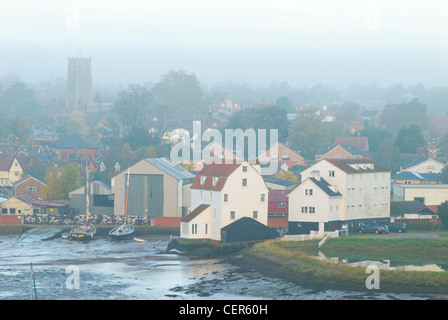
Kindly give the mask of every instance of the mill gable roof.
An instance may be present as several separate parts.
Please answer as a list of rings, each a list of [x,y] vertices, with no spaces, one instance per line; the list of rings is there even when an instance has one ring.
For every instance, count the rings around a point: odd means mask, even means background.
[[[368,158],[357,158],[353,159],[324,159],[320,161],[326,161],[332,164],[346,173],[358,173],[381,172],[389,172],[391,171],[376,162]],[[373,165],[373,168],[364,168],[361,166],[357,169],[355,169],[355,165],[362,165],[367,164]]]
[[[219,191],[223,189],[228,177],[242,164],[236,163],[230,163],[232,164],[223,163],[221,164],[213,163],[207,165],[197,174],[191,187],[193,189],[199,189],[215,191]],[[202,176],[204,180],[200,181]],[[213,178],[217,178],[215,182]]]
[[[200,205],[197,207],[189,214],[182,219],[181,222],[189,222],[191,221],[198,216],[208,208],[211,206],[209,205]]]

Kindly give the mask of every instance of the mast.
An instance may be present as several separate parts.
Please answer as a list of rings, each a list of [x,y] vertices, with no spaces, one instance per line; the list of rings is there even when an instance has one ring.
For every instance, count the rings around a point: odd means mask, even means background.
[[[91,151],[92,131],[92,126],[91,124],[90,137],[89,152],[88,159],[86,167],[86,226],[88,223],[88,217],[90,213],[89,211],[90,203],[89,205],[90,187],[89,173],[90,165],[91,155]]]
[[[128,169],[128,173],[126,187],[127,190],[126,191],[125,209],[125,217],[124,224],[128,223],[127,222],[127,215],[128,199],[129,189],[130,173],[130,166]]]

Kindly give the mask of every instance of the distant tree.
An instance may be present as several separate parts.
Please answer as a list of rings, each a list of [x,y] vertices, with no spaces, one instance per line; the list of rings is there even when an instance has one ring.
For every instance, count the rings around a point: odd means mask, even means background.
[[[440,220],[441,220],[444,227],[444,228],[448,228],[448,201],[446,201],[442,203],[438,207],[438,215]]]
[[[448,158],[448,133],[445,133],[444,137],[441,140],[439,144],[441,158],[442,157]]]
[[[275,106],[281,108],[285,109],[287,113],[296,113],[296,110],[288,98],[289,97],[283,96],[278,98],[277,98],[275,102]]]
[[[83,128],[85,125],[85,121],[86,117],[85,113],[80,110],[75,110],[70,113],[70,117],[59,127],[58,126],[57,132],[62,134],[65,135],[76,134],[81,133]]]
[[[395,104],[388,104],[384,106],[381,114],[380,121],[380,125],[387,130],[395,134],[399,129],[401,127],[406,124],[417,124],[420,128],[425,129],[428,127],[429,122],[429,118],[427,114],[427,108],[426,104],[422,104],[419,100],[415,99],[407,103]]]
[[[396,147],[399,149],[400,153],[417,153],[417,147],[422,147],[426,145],[426,141],[425,140],[421,129],[418,125],[414,124],[409,124],[411,125],[406,124],[401,127],[398,131],[395,138],[394,145]]]
[[[379,163],[393,172],[397,172],[400,168],[400,152],[398,148],[394,146],[393,138],[392,137],[388,138],[385,138],[379,145],[374,159]]]
[[[155,145],[160,143],[160,138],[158,137],[154,137],[153,135],[149,134],[147,130],[145,128],[141,127],[137,128],[135,127],[130,130],[130,131],[124,140],[124,142],[130,143],[129,144],[132,150],[137,150],[137,149],[142,147],[146,148],[151,145]]]
[[[340,106],[336,114],[338,119],[344,122],[345,123],[350,123],[351,121],[358,120],[361,108],[360,109],[360,105],[349,101],[347,101]]]
[[[35,98],[33,91],[27,87],[27,85],[21,82],[13,82],[5,89],[0,97],[0,110],[4,110],[5,114],[8,118],[12,118],[29,119],[40,111],[40,106]]]
[[[328,128],[324,122],[322,122],[320,118],[313,113],[308,113],[302,110],[292,122],[289,134],[289,139],[291,143],[291,147],[295,150],[299,151],[300,153],[308,158],[313,158],[318,150],[326,144],[328,143],[328,137],[327,132]]]
[[[241,129],[243,130],[252,129],[256,130],[261,129],[267,129],[267,144],[270,140],[269,129],[278,129],[278,140],[281,142],[285,142],[288,137],[288,122],[286,112],[286,110],[282,108],[274,106],[259,108],[250,108],[235,113],[230,119],[227,128],[232,129]]]
[[[161,80],[152,89],[153,98],[152,103],[152,110],[162,122],[162,126],[166,127],[167,118],[176,114],[182,114],[187,115],[193,119],[198,116],[207,114],[207,106],[204,93],[195,74],[188,74],[182,70],[175,71],[171,70],[162,76]]]
[[[377,128],[370,127],[364,128],[366,129],[361,130],[361,136],[369,138],[368,139],[370,152],[375,153],[377,153],[381,144],[385,139],[393,137],[392,136],[392,134],[388,131]]]
[[[121,154],[122,158],[127,159],[133,158],[132,157],[132,149],[129,143],[128,142],[124,142],[121,149]]]
[[[150,102],[151,94],[147,88],[138,84],[131,84],[124,90],[119,93],[114,109],[120,120],[124,124],[125,128],[129,131],[133,128],[137,128],[141,126],[146,119],[150,106]]]

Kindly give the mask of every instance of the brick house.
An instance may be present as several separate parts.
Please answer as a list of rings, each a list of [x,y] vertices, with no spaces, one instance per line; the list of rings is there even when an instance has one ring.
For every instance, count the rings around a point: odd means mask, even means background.
[[[327,145],[322,147],[315,156],[315,160],[319,161],[323,159],[344,159],[359,158],[363,158],[363,154],[355,146],[349,145]]]
[[[290,168],[295,165],[299,165],[306,166],[306,160],[301,156],[284,145],[280,143],[274,146],[269,150],[259,156],[258,159],[261,163],[265,163],[269,161],[278,161],[280,165],[285,162]]]
[[[42,199],[45,192],[46,184],[35,178],[29,175],[27,175],[22,178],[14,183],[13,188],[13,195],[16,196],[27,195],[31,195],[38,199]]]

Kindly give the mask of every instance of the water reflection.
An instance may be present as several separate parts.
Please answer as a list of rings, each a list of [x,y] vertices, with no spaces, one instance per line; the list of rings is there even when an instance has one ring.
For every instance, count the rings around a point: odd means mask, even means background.
[[[355,267],[362,267],[375,266],[380,269],[387,270],[414,271],[425,271],[440,272],[444,272],[448,270],[448,265],[444,265],[428,263],[421,263],[409,261],[387,260],[356,259],[352,258],[328,257],[323,253],[319,250],[318,258],[324,260],[334,263],[341,263],[349,265]]]

